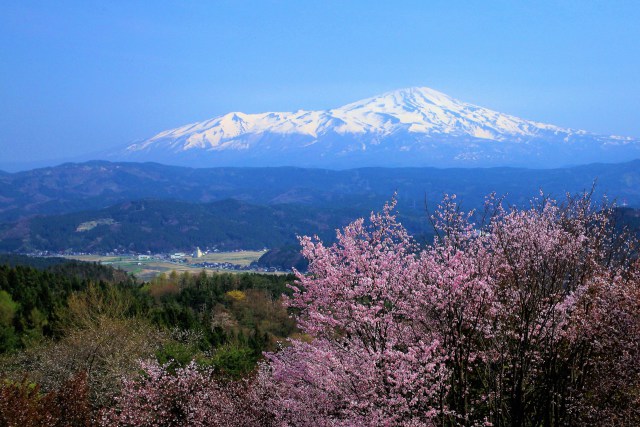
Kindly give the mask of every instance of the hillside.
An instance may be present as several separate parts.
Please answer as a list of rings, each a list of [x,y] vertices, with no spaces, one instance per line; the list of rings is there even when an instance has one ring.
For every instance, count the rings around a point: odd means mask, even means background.
[[[11,222],[34,215],[48,215],[100,209],[133,200],[148,199],[178,200],[201,203],[209,203],[231,198],[258,205],[294,204],[328,208],[356,208],[367,211],[377,209],[397,190],[401,208],[422,210],[426,196],[430,204],[436,203],[444,193],[457,194],[467,207],[481,207],[485,195],[494,191],[500,194],[508,194],[510,203],[523,204],[542,189],[560,197],[566,192],[576,193],[588,189],[597,181],[596,197],[604,193],[631,206],[640,207],[640,160],[630,162],[617,164],[597,164],[568,168],[538,170],[510,168],[445,169],[429,168],[368,168],[337,171],[320,169],[282,168],[207,168],[199,169],[147,163],[114,163],[98,161],[77,164],[71,163],[53,167],[0,175],[0,222]]]
[[[329,239],[335,236],[335,228],[344,226],[354,218],[367,212],[331,210],[288,205],[268,206],[258,206],[232,200],[201,204],[175,201],[155,200],[144,200],[121,203],[105,209],[26,219],[14,224],[6,224],[0,227],[0,251],[17,251],[26,252],[35,250],[58,252],[105,252],[110,251],[155,252],[192,251],[196,246],[224,250],[269,248],[296,244],[296,236],[300,234],[317,234]]]
[[[297,235],[317,235],[325,241],[332,242],[335,238],[335,230],[360,217],[365,217],[371,212],[361,207],[341,208],[322,208],[306,205],[283,205],[261,206],[230,199],[211,203],[196,203],[162,200],[143,200],[121,203],[105,209],[85,211],[59,215],[40,216],[0,225],[0,252],[29,252],[33,251],[106,253],[113,251],[143,253],[166,253],[176,251],[191,251],[196,247],[224,250],[271,248],[258,263],[265,267],[289,268],[296,265],[300,270],[305,268],[304,260],[300,257]],[[400,209],[399,219],[418,241],[429,242],[432,238],[432,230],[424,209]],[[637,233],[640,229],[640,209],[622,208],[616,210],[616,219],[620,226],[627,226]]]

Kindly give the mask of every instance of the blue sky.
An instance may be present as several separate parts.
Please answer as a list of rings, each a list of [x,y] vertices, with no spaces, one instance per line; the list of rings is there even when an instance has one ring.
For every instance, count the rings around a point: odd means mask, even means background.
[[[26,1],[0,2],[0,164],[70,158],[122,145],[172,127],[234,111],[255,112],[329,108],[394,89],[412,86],[428,86],[460,99],[521,117],[601,133],[640,137],[640,1],[539,0],[535,1],[494,0],[474,1],[208,1],[196,2],[126,1]]]

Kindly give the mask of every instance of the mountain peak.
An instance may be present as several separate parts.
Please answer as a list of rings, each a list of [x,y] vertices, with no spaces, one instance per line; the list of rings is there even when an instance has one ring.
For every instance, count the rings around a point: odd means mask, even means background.
[[[333,109],[319,111],[271,112],[252,114],[234,112],[160,133],[147,140],[129,146],[122,157],[128,160],[137,156],[147,160],[164,161],[179,157],[183,164],[244,166],[295,165],[342,167],[395,165],[400,166],[511,166],[534,165],[545,167],[599,161],[623,161],[640,156],[640,141],[630,138],[608,137],[531,121],[460,101],[429,87],[411,87],[384,93]]]
[[[445,94],[427,87],[411,87],[387,92],[376,96],[351,103],[339,108],[344,110],[348,110],[365,106],[382,111],[389,111],[389,109],[401,106],[411,109],[427,108],[430,106],[435,106],[450,107],[456,104],[462,104],[461,102],[454,99]]]
[[[380,96],[391,96],[397,99],[403,99],[406,101],[426,101],[435,104],[444,104],[451,101],[460,102],[445,94],[436,90],[425,86],[419,87],[410,87],[388,92]]]

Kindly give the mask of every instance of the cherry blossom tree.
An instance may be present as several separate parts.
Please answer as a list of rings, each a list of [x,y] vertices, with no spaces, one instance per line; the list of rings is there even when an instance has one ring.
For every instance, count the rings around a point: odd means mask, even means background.
[[[292,340],[291,346],[268,356],[274,384],[274,395],[271,401],[273,411],[286,425],[430,425],[446,409],[442,400],[447,374],[438,331],[429,328],[415,302],[429,297],[414,285],[425,281],[418,249],[393,214],[394,203],[385,206],[382,214],[372,214],[368,227],[361,218],[338,233],[337,243],[328,247],[316,239],[301,238],[303,253],[310,263],[309,274],[299,274],[294,296],[287,302],[290,308],[298,311],[297,319],[300,328],[314,339],[310,342]]]
[[[634,240],[615,231],[610,206],[593,206],[588,195],[558,203],[541,195],[528,209],[505,209],[499,201],[490,196],[484,222],[475,225],[471,220],[479,216],[460,211],[454,196],[445,198],[432,219],[439,234],[433,245],[419,250],[393,214],[394,202],[386,206],[381,214],[372,214],[369,225],[360,219],[338,233],[337,243],[328,247],[316,239],[301,238],[303,253],[310,262],[309,274],[299,274],[294,295],[288,302],[308,340],[292,340],[289,346],[269,356],[263,374],[271,380],[270,408],[283,425],[470,425],[516,426],[605,424],[636,425],[640,419],[638,414],[640,350],[639,270]]]

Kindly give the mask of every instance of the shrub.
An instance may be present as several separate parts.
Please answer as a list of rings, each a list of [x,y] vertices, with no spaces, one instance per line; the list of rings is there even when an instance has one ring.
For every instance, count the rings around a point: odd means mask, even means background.
[[[253,397],[250,381],[229,382],[216,379],[211,369],[199,368],[193,363],[184,368],[179,368],[173,373],[165,366],[152,362],[144,362],[141,366],[143,372],[141,376],[124,380],[122,395],[117,399],[115,407],[104,412],[100,423],[105,426],[180,426],[269,426],[271,416],[263,410],[259,400]]]
[[[30,426],[35,427],[71,426],[80,427],[96,425],[93,419],[93,412],[88,397],[87,378],[85,372],[78,372],[58,389],[43,395],[39,386],[28,381],[26,377],[19,381],[1,380],[0,385],[0,425],[14,427]]]

